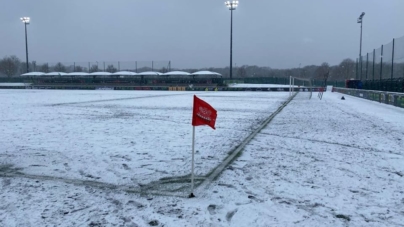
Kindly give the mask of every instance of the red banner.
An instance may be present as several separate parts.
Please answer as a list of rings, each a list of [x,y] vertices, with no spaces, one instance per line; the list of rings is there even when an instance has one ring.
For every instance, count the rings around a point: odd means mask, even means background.
[[[206,102],[200,99],[194,95],[193,114],[192,121],[192,125],[195,126],[207,125],[214,129],[215,129],[215,124],[217,116],[217,111],[210,105]]]

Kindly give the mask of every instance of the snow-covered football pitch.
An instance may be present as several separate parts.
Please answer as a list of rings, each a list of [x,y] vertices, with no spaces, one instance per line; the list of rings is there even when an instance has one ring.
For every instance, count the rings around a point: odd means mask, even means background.
[[[341,94],[326,92],[320,101],[315,93],[310,101],[307,93],[299,93],[243,148],[242,153],[217,176],[207,181],[214,170],[275,112],[289,99],[289,92],[209,92],[93,91],[8,90],[0,90],[0,226],[348,226],[404,226],[404,110],[394,107],[348,96],[342,101]],[[190,185],[192,128],[191,123],[193,94],[212,104],[218,111],[216,130],[206,127],[196,127],[196,197],[188,200]]]

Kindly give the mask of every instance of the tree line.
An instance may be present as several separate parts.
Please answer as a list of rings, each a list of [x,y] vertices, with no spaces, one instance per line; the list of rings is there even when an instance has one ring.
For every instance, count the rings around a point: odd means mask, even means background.
[[[320,65],[311,65],[300,67],[285,69],[274,69],[269,67],[265,67],[246,65],[235,67],[233,69],[234,78],[259,77],[287,77],[291,76],[309,79],[315,79],[339,81],[356,77],[356,62],[353,60],[348,58],[343,60],[340,64],[331,66],[325,62]],[[51,66],[48,64],[37,64],[34,60],[28,64],[31,71],[48,72],[91,72],[104,71],[113,73],[118,71],[117,67],[111,64],[105,65],[101,69],[98,65],[89,65],[89,67],[85,67],[78,65],[66,65],[60,62],[57,63]],[[20,75],[26,72],[26,63],[22,61],[16,56],[6,56],[0,60],[0,76],[4,76],[11,77]],[[186,69],[169,69],[166,67],[154,69],[154,71],[164,72],[176,70],[183,70],[192,73],[201,70],[207,70],[220,73],[225,78],[229,78],[229,67],[213,67],[201,69],[190,68]],[[394,74],[399,77],[404,76],[404,63],[394,63]],[[389,73],[387,71],[391,65],[383,64],[383,77],[387,77]],[[149,67],[143,67],[138,69],[138,71],[148,71],[153,70]],[[376,76],[380,68],[380,64],[376,64],[375,70]],[[364,71],[363,69],[362,72],[363,78],[365,78]]]
[[[302,67],[291,68],[287,69],[274,69],[269,67],[265,67],[253,66],[245,65],[233,68],[233,74],[235,78],[260,77],[268,77],[279,78],[292,76],[307,79],[312,79],[327,80],[331,79],[337,81],[342,81],[349,78],[355,78],[356,72],[356,62],[351,59],[345,59],[339,64],[334,66],[330,66],[326,61],[320,65],[310,65]],[[223,75],[223,77],[229,77],[229,66],[224,68],[207,68],[207,70],[217,72]],[[196,71],[196,69],[188,69],[185,71]]]

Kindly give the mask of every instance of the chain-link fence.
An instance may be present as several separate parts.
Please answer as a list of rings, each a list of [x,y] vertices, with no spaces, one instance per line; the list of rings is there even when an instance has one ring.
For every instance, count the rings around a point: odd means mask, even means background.
[[[394,77],[401,78],[399,77],[404,78],[404,37],[400,37],[402,38],[395,39],[393,61],[395,65],[394,64],[393,73]]]
[[[357,79],[363,81],[364,86],[362,87],[365,89],[389,91],[393,91],[402,92],[404,89],[402,83],[404,79],[404,36],[393,40],[389,43],[385,44],[361,57],[357,62]]]
[[[142,72],[149,71],[166,72],[170,71],[171,67],[171,61],[95,61],[91,62],[33,62],[31,66],[31,71],[44,72],[44,73],[53,72],[63,72],[67,73],[76,72],[109,72],[113,73],[119,71],[123,71]]]

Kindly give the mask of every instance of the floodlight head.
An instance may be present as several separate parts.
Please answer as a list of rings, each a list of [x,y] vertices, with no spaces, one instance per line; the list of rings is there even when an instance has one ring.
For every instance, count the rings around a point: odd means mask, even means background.
[[[230,10],[234,10],[238,7],[239,1],[235,0],[231,1],[226,1],[225,4],[229,9]]]
[[[357,23],[362,23],[362,20],[365,14],[363,11],[357,20]]]
[[[20,18],[23,23],[28,24],[30,23],[30,17],[24,17]]]

